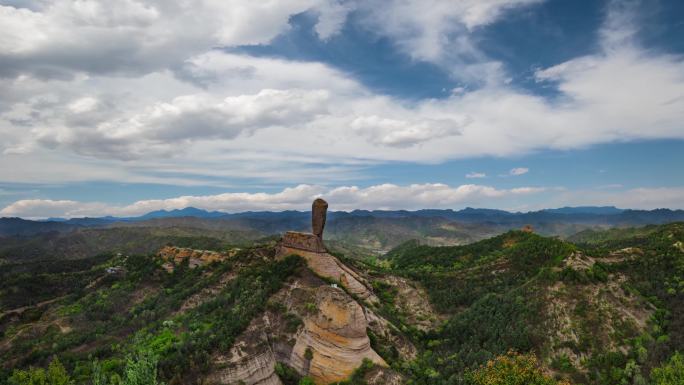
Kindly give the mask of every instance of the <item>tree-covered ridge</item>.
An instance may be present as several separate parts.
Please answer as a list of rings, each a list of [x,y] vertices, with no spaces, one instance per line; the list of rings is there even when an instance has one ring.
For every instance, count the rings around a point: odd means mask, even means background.
[[[429,247],[414,242],[402,244],[383,259],[368,259],[368,263],[341,258],[346,264],[354,264],[370,282],[380,303],[363,305],[383,316],[418,349],[415,359],[399,355],[397,341],[369,331],[371,345],[409,384],[452,385],[508,384],[663,385],[681,384],[684,341],[684,225],[677,223],[597,237],[598,241],[576,244],[523,231],[515,231],[465,246]],[[197,383],[211,370],[211,352],[228,351],[248,323],[264,312],[269,298],[302,266],[298,258],[275,260],[271,246],[244,248],[226,260],[193,268],[182,262],[168,272],[157,257],[109,254],[65,263],[23,263],[0,272],[0,303],[4,311],[29,305],[23,312],[0,314],[0,383],[54,383],[47,379],[51,362],[58,361],[69,381],[59,383],[90,384],[149,383],[135,378],[151,378],[168,384]],[[439,313],[427,328],[416,328],[416,317],[408,315],[401,295],[412,295],[396,288],[392,276],[424,289],[424,296]],[[286,384],[311,383],[282,365],[275,371]],[[362,366],[346,384],[364,384],[372,366]],[[54,302],[36,307],[36,299]]]
[[[548,238],[522,231],[511,231],[499,236],[465,246],[443,247],[433,247],[421,245],[415,242],[407,243],[388,253],[387,257],[391,264],[393,273],[404,275],[422,283],[428,291],[432,303],[442,312],[450,313],[471,305],[486,294],[505,293],[535,276],[542,267],[556,266],[576,249],[573,245],[554,238]]]
[[[73,381],[79,384],[92,383],[94,360],[98,362],[97,371],[102,378],[121,377],[127,368],[126,357],[137,352],[150,352],[154,357],[159,381],[178,383],[191,382],[208,369],[208,354],[217,349],[230,347],[234,338],[263,310],[267,300],[294,271],[303,265],[297,256],[278,261],[268,261],[253,255],[254,250],[244,249],[228,260],[191,269],[185,264],[179,264],[170,274],[161,268],[161,261],[151,256],[112,256],[82,273],[97,277],[88,284],[75,283],[68,294],[49,306],[34,307],[19,314],[4,314],[0,319],[0,336],[5,343],[0,348],[0,360],[3,364],[0,374],[0,383],[6,383],[13,374],[13,368],[43,367],[54,357],[58,357],[71,374]],[[212,295],[197,306],[185,311],[179,311],[190,299],[208,288],[213,288]]]
[[[599,238],[601,242],[578,245],[556,239],[515,231],[469,245],[452,247],[428,247],[415,242],[404,244],[387,254],[388,261],[370,265],[381,274],[400,274],[419,282],[427,291],[435,308],[449,316],[441,327],[423,334],[411,333],[423,348],[418,358],[404,367],[414,384],[459,384],[465,382],[465,373],[511,349],[539,354],[544,367],[558,377],[585,384],[647,384],[651,372],[684,347],[681,303],[684,290],[684,253],[682,224],[674,224],[623,231],[624,236],[616,238],[614,234]]]

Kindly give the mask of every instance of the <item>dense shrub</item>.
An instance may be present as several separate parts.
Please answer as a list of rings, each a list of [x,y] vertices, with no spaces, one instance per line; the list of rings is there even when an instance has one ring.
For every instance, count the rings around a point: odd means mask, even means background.
[[[531,354],[522,355],[517,353],[509,352],[508,354],[499,356],[488,362],[475,370],[467,372],[466,377],[466,385],[569,385],[569,383],[562,381],[557,381],[552,378],[545,375],[540,368],[535,356]]]

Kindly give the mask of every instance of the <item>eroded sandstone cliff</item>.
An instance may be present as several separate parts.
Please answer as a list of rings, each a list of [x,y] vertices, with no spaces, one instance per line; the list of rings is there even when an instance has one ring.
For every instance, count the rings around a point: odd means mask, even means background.
[[[384,360],[372,349],[367,332],[371,313],[373,325],[381,330],[387,327],[387,321],[368,311],[343,289],[329,284],[307,268],[270,299],[268,308],[261,317],[253,320],[248,328],[238,339],[229,352],[213,356],[214,366],[220,369],[212,373],[207,380],[211,383],[229,384],[242,382],[247,385],[258,384],[281,384],[280,379],[274,374],[276,362],[287,365],[303,376],[309,376],[318,384],[327,384],[348,378],[364,359],[369,359],[379,367],[372,374],[377,378],[392,378],[395,384],[399,377],[395,374],[385,373],[389,371]]]

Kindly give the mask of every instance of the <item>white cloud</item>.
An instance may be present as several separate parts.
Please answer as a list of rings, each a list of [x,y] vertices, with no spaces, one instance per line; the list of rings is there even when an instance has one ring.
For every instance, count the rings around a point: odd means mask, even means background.
[[[317,185],[300,185],[273,193],[230,193],[202,196],[182,196],[176,198],[138,201],[124,206],[116,206],[99,202],[81,202],[69,200],[50,200],[34,199],[17,201],[0,210],[0,216],[16,216],[35,219],[50,217],[73,217],[113,215],[118,216],[138,216],[154,210],[164,209],[169,210],[190,207],[227,212],[270,210],[276,211],[289,210],[308,210],[313,199],[321,196],[331,204],[330,209],[346,211],[357,209],[386,209],[459,208],[467,206],[510,207],[533,207],[528,204],[517,204],[527,197],[535,197],[534,209],[563,206],[612,205],[623,208],[644,209],[669,208],[674,209],[684,209],[684,187],[636,188],[618,191],[597,188],[592,190],[567,190],[562,188],[520,187],[509,189],[500,189],[489,186],[468,184],[453,187],[445,184],[434,183],[400,186],[392,184],[385,184],[366,187],[349,186],[330,188]],[[537,195],[544,193],[542,198]]]
[[[485,173],[475,172],[470,172],[465,175],[466,178],[486,178],[486,174]]]
[[[332,1],[321,4],[316,9],[319,15],[319,19],[314,29],[320,39],[325,40],[330,38],[339,33],[346,20],[348,13],[352,11],[353,7],[352,4]]]
[[[68,200],[50,200],[30,199],[28,200],[21,200],[13,203],[0,211],[0,215],[8,217],[13,217],[20,216],[24,218],[39,219],[54,217],[60,217],[66,214],[66,217],[71,217],[80,216],[79,213],[88,213],[105,212],[110,208],[104,203],[87,203]]]
[[[445,0],[375,0],[373,1],[359,1],[357,7],[361,10],[367,24],[376,32],[389,37],[406,53],[415,59],[439,62],[443,61],[446,55],[452,55],[450,59],[460,62],[476,62],[480,64],[487,61],[483,54],[478,50],[470,39],[469,32],[475,29],[492,23],[501,17],[506,10],[541,2],[543,0],[463,0],[457,1]],[[483,68],[472,68],[472,70],[479,71]]]
[[[75,72],[142,74],[173,67],[192,55],[205,52],[213,47],[268,43],[274,37],[289,27],[288,20],[291,15],[323,7],[323,16],[331,13],[325,0],[251,1],[206,0],[199,2],[186,2],[159,0],[122,0],[118,1],[86,0],[79,1],[56,0],[48,2],[36,2],[30,7],[0,5],[0,23],[3,27],[3,34],[0,38],[0,58],[4,65],[0,71],[7,74],[30,73],[45,77],[71,77]]]
[[[328,98],[328,91],[277,90],[265,89],[256,94],[227,97],[220,101],[206,95],[186,95],[177,97],[168,103],[157,103],[126,120],[104,122],[94,127],[85,127],[81,130],[47,131],[40,136],[40,140],[53,146],[66,145],[85,155],[99,155],[108,154],[112,157],[125,159],[136,158],[153,153],[154,148],[161,149],[173,147],[188,140],[231,139],[241,134],[248,134],[258,129],[281,125],[290,127],[306,122],[311,117],[325,112],[325,103]]]
[[[296,209],[305,210],[309,208],[312,200],[317,197],[323,197],[331,202],[331,210],[381,209],[457,208],[467,204],[480,204],[502,198],[541,193],[545,188],[527,187],[508,189],[497,189],[493,187],[469,184],[453,187],[443,184],[416,184],[405,186],[390,184],[384,184],[361,188],[354,186],[337,187],[332,189],[314,185],[300,185],[274,193],[229,193],[205,196],[183,196],[175,198],[159,200],[143,200],[124,206],[114,206],[96,202],[79,202],[68,200],[21,200],[11,204],[0,211],[0,216],[18,216],[28,218],[100,216],[108,215],[125,216],[141,215],[154,210],[164,209],[169,210],[190,207],[227,212],[235,212],[255,210],[272,210],[276,211]]]
[[[361,116],[354,119],[351,123],[351,128],[360,134],[369,137],[372,143],[383,146],[400,147],[408,147],[419,143],[450,136],[459,135],[463,126],[467,123],[465,118],[460,121],[453,119],[433,119],[425,118],[411,121],[380,117],[375,115],[370,116]]]
[[[529,172],[529,168],[519,167],[518,168],[514,168],[510,170],[508,175],[513,176],[517,176],[525,174]]]
[[[0,60],[4,60],[0,82],[0,180],[39,183],[67,180],[128,180],[191,184],[234,178],[246,178],[293,183],[319,183],[363,177],[363,166],[391,161],[434,163],[452,159],[487,156],[507,157],[547,149],[576,149],[600,143],[646,139],[684,139],[684,96],[684,58],[643,49],[632,40],[634,25],[628,9],[611,8],[598,52],[539,70],[535,79],[557,88],[562,95],[552,101],[498,81],[488,82],[481,88],[465,88],[445,99],[408,102],[372,92],[348,74],[321,63],[255,57],[210,49],[216,45],[266,42],[288,27],[287,19],[294,13],[309,11],[321,14],[317,30],[321,38],[330,38],[339,31],[345,11],[367,12],[367,23],[386,23],[378,31],[424,56],[443,55],[442,46],[461,35],[449,31],[453,23],[466,32],[497,21],[508,10],[534,1],[390,1],[385,10],[362,3],[306,1],[280,2],[203,2],[195,4],[127,0],[108,7],[97,1],[34,2],[30,8],[0,7],[0,20],[7,31],[0,39]],[[480,69],[497,68],[481,62]]]

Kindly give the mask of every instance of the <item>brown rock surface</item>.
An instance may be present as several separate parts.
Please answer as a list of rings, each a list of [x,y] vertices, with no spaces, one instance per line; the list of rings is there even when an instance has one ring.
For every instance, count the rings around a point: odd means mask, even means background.
[[[417,356],[417,349],[405,335],[394,325],[368,308],[365,308],[365,315],[368,323],[368,327],[372,333],[382,340],[378,343],[381,343],[392,346],[396,348],[399,355],[403,360],[408,361],[415,359]]]
[[[204,250],[200,250],[170,246],[161,248],[157,255],[168,263],[163,267],[171,272],[173,269],[173,265],[182,263],[186,259],[188,259],[189,267],[192,268],[205,265],[217,261],[222,261],[230,257],[232,254],[221,253],[213,251]]]
[[[366,374],[364,379],[368,385],[400,385],[404,383],[404,378],[398,373],[394,371],[381,367],[375,367]]]
[[[367,322],[362,307],[350,297],[341,289],[328,286],[320,286],[316,292],[316,305],[318,309],[315,315],[305,318],[304,323],[304,330],[298,337],[292,353],[291,361],[294,367],[302,371],[308,366],[308,375],[318,384],[325,384],[346,379],[362,362],[365,357],[379,365],[386,366],[384,361],[370,346],[370,341],[366,333]],[[311,355],[308,359],[306,350],[310,349]]]
[[[389,338],[396,334],[386,330],[391,324],[362,306],[353,298],[359,298],[370,303],[379,302],[362,276],[326,251],[322,238],[326,217],[327,203],[318,198],[312,205],[312,233],[287,232],[277,246],[275,258],[283,258],[292,254],[300,255],[307,263],[308,267],[269,300],[271,305],[261,318],[253,320],[228,353],[213,357],[214,367],[221,367],[207,378],[209,382],[225,384],[234,383],[276,385],[282,384],[274,372],[275,363],[280,362],[291,367],[301,375],[311,377],[319,385],[345,380],[361,365],[364,359],[369,359],[380,367],[386,368],[388,364],[371,348],[367,330],[372,319],[374,333]],[[402,378],[388,369],[374,371],[373,383],[399,384]],[[415,348],[408,341],[404,354],[409,357],[415,356]],[[319,277],[337,281],[344,289],[329,284]]]
[[[281,244],[285,247],[304,251],[324,253],[327,251],[322,241],[322,239],[313,234],[299,232],[289,231],[284,234]]]
[[[327,253],[314,252],[291,248],[281,243],[278,247],[276,255],[277,258],[283,258],[289,255],[294,254],[298,255],[305,259],[309,268],[319,276],[337,281],[350,293],[362,299],[376,304],[378,300],[374,293],[369,289],[370,285],[356,272],[342,263],[335,257]]]
[[[242,334],[235,344],[227,354],[213,357],[213,364],[217,367],[224,368],[210,374],[206,379],[209,384],[238,384],[242,383],[248,385],[282,385],[281,381],[275,373],[275,366],[276,362],[274,352],[265,344],[261,350],[258,345],[254,347],[254,340],[258,341],[265,337],[263,331],[261,322],[252,322],[246,332]]]
[[[247,330],[239,336],[230,351],[213,357],[214,367],[222,368],[208,375],[208,383],[233,384],[242,382],[247,385],[260,384],[279,385],[280,381],[274,373],[275,362],[280,362],[293,368],[302,376],[310,376],[320,385],[342,380],[348,378],[364,359],[368,358],[383,368],[387,365],[371,347],[366,331],[368,325],[367,314],[362,306],[341,289],[331,286],[307,269],[301,272],[269,300],[270,305],[262,316],[253,320]],[[379,378],[395,378],[390,369],[382,369],[389,372],[375,375]]]
[[[326,220],[326,215],[328,204],[325,200],[319,198],[313,201],[312,208],[312,233],[319,238],[322,239],[324,229]]]

